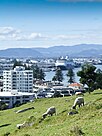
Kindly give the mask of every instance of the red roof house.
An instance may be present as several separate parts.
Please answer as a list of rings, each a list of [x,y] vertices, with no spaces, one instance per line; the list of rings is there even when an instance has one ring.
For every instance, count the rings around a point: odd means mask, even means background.
[[[79,90],[83,89],[83,85],[79,83],[71,83],[73,84],[67,85],[71,88],[76,89],[81,89]]]

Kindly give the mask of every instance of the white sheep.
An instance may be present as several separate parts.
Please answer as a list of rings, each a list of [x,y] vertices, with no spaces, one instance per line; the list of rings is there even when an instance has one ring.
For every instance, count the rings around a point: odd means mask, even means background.
[[[21,124],[17,124],[16,127],[19,129],[23,128],[24,126],[25,128],[25,122]]]
[[[16,127],[19,129],[26,127],[32,126],[34,123],[32,121],[31,123],[24,121],[25,122],[21,124],[17,124]]]
[[[47,115],[51,115],[51,117],[54,113],[56,116],[56,109],[53,105],[52,107],[48,108],[46,112],[42,115],[44,119]]]
[[[76,109],[77,104],[79,107],[83,105],[84,107],[84,98],[83,97],[79,97],[75,99],[74,104],[72,107],[74,109]]]

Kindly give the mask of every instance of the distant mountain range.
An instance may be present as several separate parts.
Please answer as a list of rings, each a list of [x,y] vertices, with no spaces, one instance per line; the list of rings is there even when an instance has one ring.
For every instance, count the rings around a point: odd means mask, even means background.
[[[47,48],[11,48],[3,50],[0,50],[0,57],[7,57],[22,58],[22,57],[27,58],[31,57],[36,58],[45,58],[45,57],[49,58],[63,56],[69,55],[67,56],[72,57],[100,57],[102,54],[102,45],[96,44],[78,44],[80,45],[68,46],[55,46]]]

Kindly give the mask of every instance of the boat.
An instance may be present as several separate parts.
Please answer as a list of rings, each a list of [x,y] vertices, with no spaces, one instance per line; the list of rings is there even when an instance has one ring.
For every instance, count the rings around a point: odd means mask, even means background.
[[[56,60],[55,65],[56,68],[60,68],[62,70],[67,70],[71,68],[72,69],[73,69],[75,65],[73,61],[74,60],[68,59],[61,58],[61,59]]]

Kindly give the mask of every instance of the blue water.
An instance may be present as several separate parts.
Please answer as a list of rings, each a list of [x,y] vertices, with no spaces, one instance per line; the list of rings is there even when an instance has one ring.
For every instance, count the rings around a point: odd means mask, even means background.
[[[45,72],[46,76],[45,75],[45,80],[50,81],[51,81],[54,75],[55,75],[55,71],[51,71],[49,72]],[[76,68],[72,71],[74,71],[75,77],[75,82],[79,82],[80,77],[77,76],[77,72],[81,70],[81,68]],[[68,77],[66,75],[67,71],[63,71],[63,76],[64,78],[63,83],[65,86],[68,85]],[[95,65],[95,66],[97,69],[101,69],[102,71],[102,65]]]

